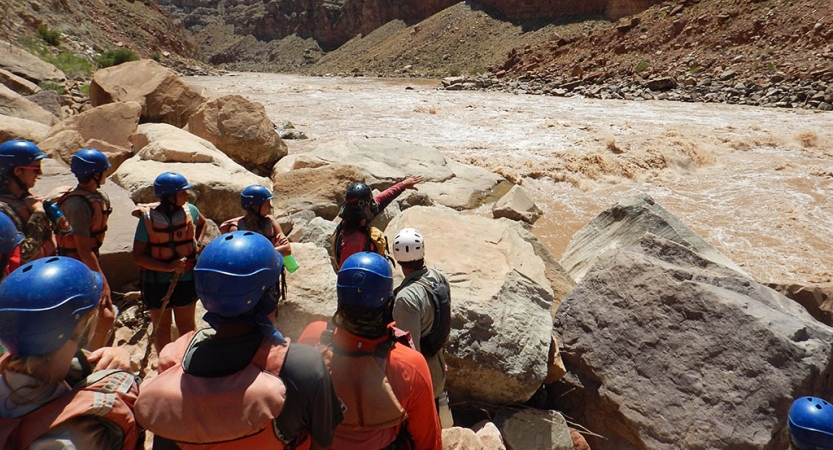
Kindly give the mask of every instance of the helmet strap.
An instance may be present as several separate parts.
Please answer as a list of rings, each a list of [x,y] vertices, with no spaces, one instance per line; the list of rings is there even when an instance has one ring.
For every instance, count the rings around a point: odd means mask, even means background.
[[[16,174],[13,171],[9,174],[11,179],[19,188],[19,189],[23,191],[23,195],[19,198],[23,198],[31,196],[31,194],[28,189],[28,188]]]

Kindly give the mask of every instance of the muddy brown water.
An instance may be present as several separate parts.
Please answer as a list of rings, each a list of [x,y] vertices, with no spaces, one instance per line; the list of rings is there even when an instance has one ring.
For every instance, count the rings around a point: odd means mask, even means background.
[[[238,94],[263,104],[276,125],[288,120],[311,139],[287,141],[290,153],[305,153],[325,141],[387,137],[436,148],[450,158],[483,166],[524,184],[545,214],[532,230],[559,259],[574,233],[621,198],[644,191],[760,282],[829,282],[833,271],[833,203],[833,113],[713,104],[561,98],[492,92],[436,90],[437,80],[310,77],[276,74],[235,73],[222,76],[184,78],[188,83],[219,95]],[[489,214],[487,206],[476,213]]]

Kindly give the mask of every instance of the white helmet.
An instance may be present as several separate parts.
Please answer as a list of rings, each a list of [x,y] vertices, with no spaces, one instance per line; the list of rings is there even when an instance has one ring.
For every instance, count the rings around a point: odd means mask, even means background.
[[[399,262],[408,262],[420,260],[424,258],[424,241],[420,232],[413,228],[404,228],[395,237],[393,243],[393,250],[394,258]]]

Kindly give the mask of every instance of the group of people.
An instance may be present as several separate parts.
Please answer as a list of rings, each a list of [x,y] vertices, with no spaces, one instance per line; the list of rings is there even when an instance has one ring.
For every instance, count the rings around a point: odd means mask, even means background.
[[[151,313],[153,340],[158,356],[158,375],[138,385],[126,350],[105,345],[115,317],[110,288],[97,259],[111,211],[109,199],[100,189],[110,164],[103,152],[83,148],[73,156],[70,167],[79,184],[54,200],[73,230],[57,233],[47,214],[50,202],[31,194],[45,154],[29,141],[10,141],[0,145],[0,259],[5,279],[0,285],[0,341],[7,351],[0,359],[0,448],[134,449],[143,442],[142,430],[154,432],[153,448],[442,449],[441,428],[453,425],[445,389],[444,345],[450,329],[450,290],[444,274],[426,266],[423,234],[412,228],[401,229],[390,246],[382,233],[370,225],[376,214],[405,190],[424,180],[421,176],[410,177],[375,196],[364,182],[349,185],[339,216],[341,221],[333,237],[338,303],[332,321],[311,323],[294,343],[272,325],[280,299],[286,296],[284,258],[291,258],[292,246],[271,214],[272,192],[263,186],[249,186],[240,193],[244,215],[224,225],[222,235],[203,246],[206,219],[187,199],[189,184],[183,175],[167,171],[156,178],[153,189],[160,202],[139,209],[132,257],[141,269],[141,297]],[[203,303],[209,328],[196,330],[194,314],[197,299]],[[406,279],[394,290],[392,271],[397,263]],[[174,341],[171,334],[174,319],[180,336]]]

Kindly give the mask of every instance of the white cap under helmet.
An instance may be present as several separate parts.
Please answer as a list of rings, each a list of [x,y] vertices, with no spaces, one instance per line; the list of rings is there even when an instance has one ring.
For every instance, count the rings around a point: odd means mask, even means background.
[[[404,228],[395,237],[393,243],[393,254],[396,261],[401,262],[408,262],[420,260],[424,258],[424,241],[420,232],[413,228]]]

